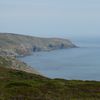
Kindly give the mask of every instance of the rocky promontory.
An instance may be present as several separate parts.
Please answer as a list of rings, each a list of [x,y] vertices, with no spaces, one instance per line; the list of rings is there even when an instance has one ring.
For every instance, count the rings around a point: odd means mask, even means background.
[[[32,52],[43,51],[49,51],[59,49],[69,48],[73,48],[76,47],[71,41],[67,39],[55,38],[43,38],[30,36],[22,35],[15,34],[9,33],[0,33],[0,55],[17,56],[23,56],[31,54]]]

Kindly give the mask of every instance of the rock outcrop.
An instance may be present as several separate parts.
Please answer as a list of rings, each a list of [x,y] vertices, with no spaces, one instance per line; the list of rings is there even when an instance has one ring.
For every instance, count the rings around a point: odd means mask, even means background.
[[[0,67],[5,67],[6,68],[18,70],[23,71],[30,73],[37,74],[41,74],[33,68],[29,66],[25,63],[20,61],[14,57],[2,56],[0,56]]]
[[[21,35],[9,33],[0,33],[0,55],[17,56],[23,56],[31,54],[32,52],[43,51],[48,51],[58,49],[71,48],[76,47],[71,41],[67,39],[53,38],[42,38],[30,36]]]

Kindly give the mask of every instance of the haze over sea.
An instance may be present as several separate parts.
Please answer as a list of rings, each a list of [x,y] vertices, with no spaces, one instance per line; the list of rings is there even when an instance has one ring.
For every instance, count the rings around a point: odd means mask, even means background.
[[[66,49],[50,51],[51,52],[39,52],[33,53],[33,55],[22,58],[19,58],[23,61],[32,66],[42,73],[44,75],[51,78],[59,78],[70,79],[87,80],[99,80],[100,82],[100,46],[97,40],[89,42],[91,40],[84,42],[78,42],[78,44],[79,48]]]

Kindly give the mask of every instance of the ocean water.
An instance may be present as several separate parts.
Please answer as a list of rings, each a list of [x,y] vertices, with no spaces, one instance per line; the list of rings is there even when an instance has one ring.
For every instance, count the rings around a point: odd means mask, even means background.
[[[45,76],[52,78],[58,78],[69,79],[86,80],[96,80],[100,81],[100,47],[98,46],[81,46],[83,47],[76,48],[66,49],[50,51],[51,52],[39,52],[33,53],[33,55],[21,58],[18,58],[21,60],[25,62],[29,65],[35,68],[36,69]]]

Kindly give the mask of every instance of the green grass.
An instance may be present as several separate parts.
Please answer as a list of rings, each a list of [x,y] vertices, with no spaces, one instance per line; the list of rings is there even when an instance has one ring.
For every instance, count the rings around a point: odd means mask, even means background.
[[[100,100],[100,82],[93,81],[89,81],[73,80],[55,79],[51,79],[38,75],[28,73],[16,70],[9,69],[1,67],[0,68],[0,100]]]

